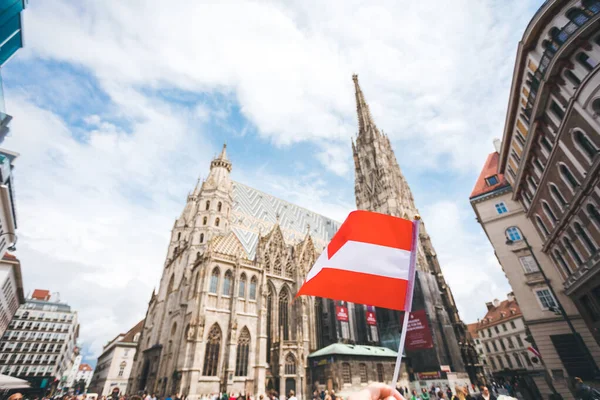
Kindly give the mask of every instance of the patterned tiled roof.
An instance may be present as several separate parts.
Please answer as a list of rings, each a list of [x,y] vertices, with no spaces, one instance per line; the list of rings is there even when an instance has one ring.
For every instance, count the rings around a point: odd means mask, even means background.
[[[232,232],[231,232],[225,236],[219,236],[214,239],[213,246],[213,251],[224,254],[243,257],[243,258],[247,257],[247,253],[241,243],[237,236]]]
[[[306,237],[307,227],[310,226],[310,234],[318,251],[324,248],[338,229],[341,224],[331,219],[237,182],[233,182],[233,207],[230,222],[232,230],[235,234],[248,254],[250,259],[254,259],[259,238],[259,234],[266,235],[278,220],[286,242],[290,244],[295,244]]]

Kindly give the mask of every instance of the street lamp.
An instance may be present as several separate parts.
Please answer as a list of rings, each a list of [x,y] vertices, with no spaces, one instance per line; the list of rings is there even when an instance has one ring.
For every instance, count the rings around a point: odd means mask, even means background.
[[[551,283],[544,271],[526,237],[521,232],[521,237],[535,262],[542,276],[544,281],[552,295],[556,305],[556,307],[550,307],[549,310],[554,312],[557,315],[561,315],[569,327],[575,339],[580,350],[586,359],[594,373],[595,377],[599,375],[598,369],[595,363],[591,357],[581,336],[577,332],[570,319],[563,307],[551,284]],[[507,237],[506,244],[511,245],[515,243],[515,241]]]
[[[0,238],[1,237],[5,235],[13,235],[15,238],[14,242],[7,248],[7,250],[12,252],[16,251],[16,245],[18,237],[13,231],[13,233],[9,232],[5,232],[5,233],[0,234]]]

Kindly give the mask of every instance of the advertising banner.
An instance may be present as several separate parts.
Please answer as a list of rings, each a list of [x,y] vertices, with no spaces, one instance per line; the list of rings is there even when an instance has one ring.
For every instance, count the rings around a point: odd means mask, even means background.
[[[420,310],[411,313],[409,319],[407,330],[405,349],[410,351],[414,350],[429,349],[433,347],[433,343],[430,329],[427,320],[425,310]]]
[[[349,319],[348,315],[348,311],[347,307],[338,305],[337,307],[336,305],[336,317],[338,321],[340,321],[347,322]]]
[[[442,376],[440,372],[438,371],[433,371],[431,372],[424,372],[416,373],[418,380],[423,380],[440,379]]]
[[[367,311],[366,314],[366,320],[368,325],[377,325],[377,322],[375,312],[369,311]]]

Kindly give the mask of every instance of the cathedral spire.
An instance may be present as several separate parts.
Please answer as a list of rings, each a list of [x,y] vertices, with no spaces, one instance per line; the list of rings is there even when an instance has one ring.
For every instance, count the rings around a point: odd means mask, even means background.
[[[355,89],[355,93],[357,109],[358,120],[359,128],[359,135],[366,132],[370,130],[371,126],[376,132],[377,130],[375,124],[372,119],[369,108],[359,84],[357,74],[353,74],[352,78],[353,78]]]

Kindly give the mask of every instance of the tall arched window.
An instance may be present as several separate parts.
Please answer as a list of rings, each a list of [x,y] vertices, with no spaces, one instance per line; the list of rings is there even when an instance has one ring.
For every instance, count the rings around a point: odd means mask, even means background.
[[[219,281],[220,273],[219,269],[218,268],[214,268],[211,276],[209,293],[217,294]]]
[[[578,86],[581,82],[581,81],[572,71],[567,69],[568,70],[565,70],[564,74],[568,81],[570,81],[574,86]]]
[[[202,232],[200,235],[200,240],[199,238],[200,243],[203,243],[204,241],[204,235]]]
[[[583,262],[583,261],[576,250],[575,249],[570,239],[566,237],[563,238],[563,243],[565,247],[575,262],[576,265],[579,266],[584,263]]]
[[[277,275],[281,275],[282,269],[281,259],[279,255],[276,255],[276,257],[274,263],[274,269],[273,273]]]
[[[177,324],[178,323],[174,322],[171,329],[170,336],[173,337],[174,337],[177,331]]]
[[[548,217],[552,223],[554,225],[558,220],[556,216],[551,208],[546,201],[542,201],[542,207],[544,211],[544,212]]]
[[[359,365],[360,382],[363,383],[368,383],[368,373],[366,364],[362,363]]]
[[[514,241],[518,241],[522,240],[522,236],[519,229],[515,226],[514,226],[507,228],[505,233],[507,238]]]
[[[235,376],[247,376],[248,372],[249,348],[250,338],[250,334],[248,328],[244,327],[238,339],[236,359]]]
[[[286,266],[285,274],[287,278],[293,278],[293,268],[292,255],[290,254],[287,261]]]
[[[545,135],[540,138],[540,143],[548,153],[551,153],[553,148],[553,146],[552,144]]]
[[[205,217],[207,216],[203,217],[203,225],[207,225],[207,217]]]
[[[342,363],[342,379],[344,384],[351,384],[352,382],[351,372],[351,368],[349,363]]]
[[[529,183],[532,189],[532,191],[534,194],[538,187],[538,185],[533,176],[531,175],[530,174],[527,178],[527,180]]]
[[[578,129],[574,131],[574,140],[577,146],[582,153],[590,159],[588,160],[593,160],[596,155],[600,151],[596,147],[590,140],[588,136]]]
[[[220,348],[221,340],[221,330],[217,324],[214,324],[211,328],[208,334],[206,346],[203,373],[204,376],[217,376],[218,369]]]
[[[577,54],[576,59],[586,70],[591,71],[597,65],[597,61],[593,59],[587,54],[585,52],[581,52]]]
[[[245,298],[246,292],[246,283],[247,279],[245,274],[242,274],[240,278],[239,288],[238,293],[238,297],[243,298]]]
[[[600,227],[600,213],[597,208],[594,204],[591,203],[587,205],[586,209],[589,217],[592,221],[596,223],[596,225]]]
[[[582,227],[580,223],[576,222],[574,224],[575,231],[577,235],[581,240],[584,244],[590,254],[594,254],[596,250],[596,246],[594,242],[590,237],[583,227]]]
[[[222,209],[222,203],[220,202],[218,202],[217,209],[217,210],[219,213]]]
[[[179,232],[177,238],[178,242],[181,238],[181,232]]]
[[[223,287],[222,294],[226,296],[231,296],[233,291],[233,286],[232,284],[233,280],[233,276],[231,270],[227,270],[224,276],[224,282]]]
[[[579,184],[579,183],[566,165],[562,164],[560,164],[559,169],[561,176],[566,183],[571,187],[571,189],[575,190]]]
[[[252,300],[256,300],[257,280],[258,279],[254,276],[253,276],[250,282],[249,293],[249,299]]]
[[[205,210],[209,210],[210,206],[210,201],[206,201],[206,203]]]
[[[555,249],[553,253],[555,261],[565,272],[567,275],[571,275],[572,271],[568,264],[559,250]]]
[[[553,27],[549,32],[551,38],[560,45],[562,45],[568,37],[568,35],[566,32],[562,31],[556,27]]]
[[[174,288],[174,275],[175,274],[171,275],[168,285],[168,288],[167,293],[169,294],[173,292]]]
[[[271,285],[268,285],[267,306],[267,344],[266,348],[269,349],[271,348],[273,337],[273,302],[274,296],[273,290]],[[267,350],[267,363],[269,363],[271,358],[271,352]]]
[[[215,226],[218,227],[219,227],[220,222],[220,218],[216,218],[215,221]]]
[[[563,196],[560,192],[558,188],[555,184],[551,183],[550,186],[550,191],[552,196],[560,208],[563,209],[567,206],[567,202]]]
[[[289,323],[289,297],[287,289],[284,287],[281,292],[279,298],[279,325],[280,329],[283,329],[283,340],[289,340],[289,332],[290,328]]]
[[[581,9],[577,8],[571,8],[571,9],[567,11],[566,16],[567,18],[579,26],[580,26],[586,23],[589,19],[589,18]]]
[[[549,236],[549,232],[543,221],[539,215],[536,215],[535,218],[539,229],[543,232],[545,236]]]
[[[285,363],[285,374],[288,375],[295,375],[296,373],[296,360],[295,356],[291,353],[286,354]]]

